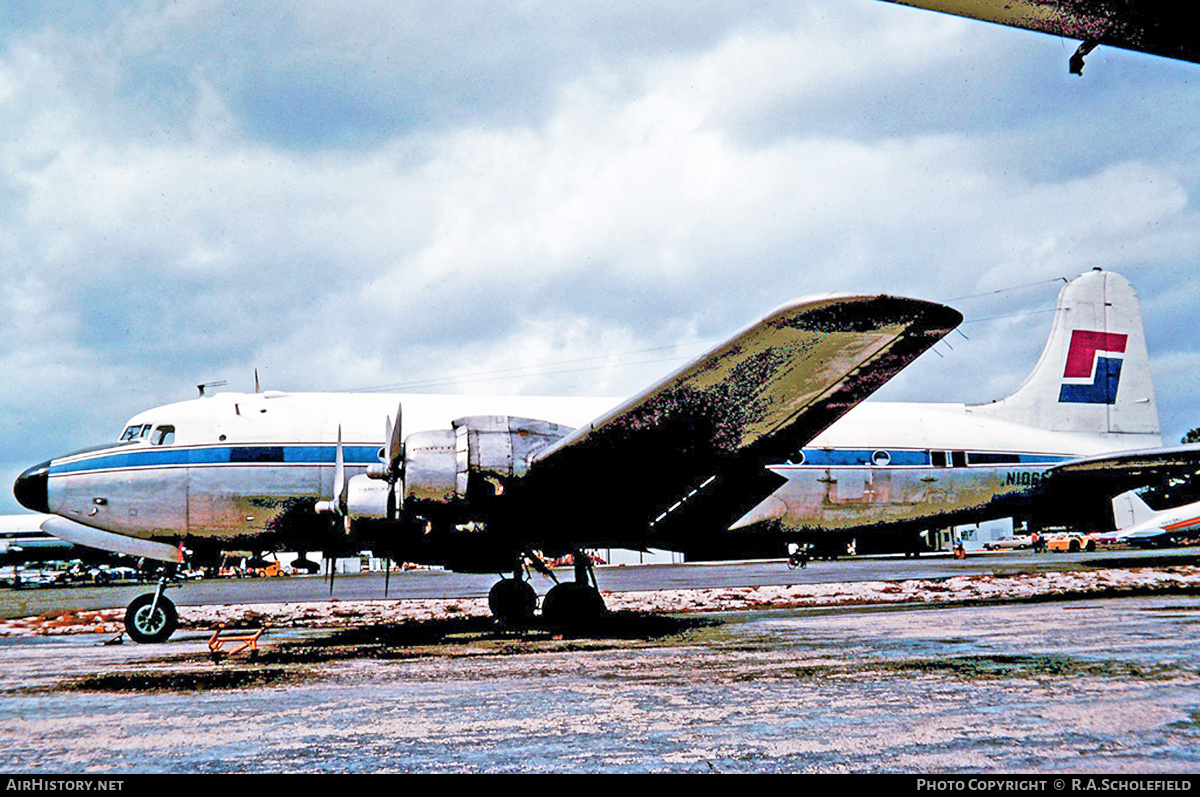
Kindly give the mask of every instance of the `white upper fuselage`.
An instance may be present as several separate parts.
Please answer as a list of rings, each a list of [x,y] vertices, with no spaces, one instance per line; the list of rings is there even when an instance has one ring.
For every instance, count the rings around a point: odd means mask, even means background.
[[[245,444],[291,442],[335,443],[339,432],[345,444],[383,445],[386,420],[395,419],[397,407],[401,406],[404,433],[449,428],[454,419],[472,415],[507,415],[544,420],[578,428],[621,401],[614,398],[337,393],[265,393],[255,394],[222,393],[209,397],[160,406],[134,415],[125,427],[174,427],[173,447],[238,443]],[[1122,446],[1111,435],[1052,432],[978,414],[967,404],[863,402],[814,439],[804,448],[929,449],[1030,453],[1074,457],[1159,445],[1162,440],[1141,435],[1129,435],[1129,446]],[[135,444],[150,445],[150,434],[136,438]]]
[[[394,422],[398,407],[402,407],[403,433],[450,428],[451,420],[472,415],[507,415],[553,421],[574,427],[584,424],[615,404],[617,399],[520,396],[342,393],[285,393],[272,391],[252,394],[228,393],[161,406],[135,415],[125,426],[174,427],[175,446],[211,445],[225,442],[246,444],[299,442],[335,443],[340,433],[345,444],[383,445],[386,422]],[[149,445],[148,436],[138,439]]]

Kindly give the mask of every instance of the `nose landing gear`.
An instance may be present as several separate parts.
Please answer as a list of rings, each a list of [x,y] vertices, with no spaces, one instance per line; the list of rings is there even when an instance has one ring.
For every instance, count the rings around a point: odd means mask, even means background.
[[[160,577],[155,591],[138,596],[128,605],[124,618],[124,624],[127,632],[132,640],[139,643],[154,643],[166,641],[178,627],[178,615],[174,603],[163,594],[168,587],[176,585],[178,581],[170,574],[165,574]]]

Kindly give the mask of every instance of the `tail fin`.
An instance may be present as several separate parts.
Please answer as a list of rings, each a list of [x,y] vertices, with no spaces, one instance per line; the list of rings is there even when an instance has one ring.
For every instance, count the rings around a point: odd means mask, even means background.
[[[1119,531],[1152,519],[1158,513],[1147,505],[1135,491],[1129,491],[1115,496],[1112,500],[1113,513],[1116,529]]]
[[[1114,449],[1161,446],[1158,414],[1138,299],[1130,283],[1120,275],[1097,268],[1070,281],[1059,293],[1056,314],[1047,344],[1032,374],[1012,395],[990,404],[970,407],[972,412],[1054,431],[1114,436]]]

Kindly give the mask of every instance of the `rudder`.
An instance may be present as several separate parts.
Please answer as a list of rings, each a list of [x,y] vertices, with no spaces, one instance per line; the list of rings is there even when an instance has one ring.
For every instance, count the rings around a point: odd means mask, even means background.
[[[1139,302],[1130,282],[1120,275],[1097,268],[1072,280],[1060,291],[1055,317],[1046,347],[1029,378],[1011,395],[994,403],[970,407],[971,412],[1054,431],[1119,437],[1113,448],[1152,447],[1162,445],[1159,421]]]

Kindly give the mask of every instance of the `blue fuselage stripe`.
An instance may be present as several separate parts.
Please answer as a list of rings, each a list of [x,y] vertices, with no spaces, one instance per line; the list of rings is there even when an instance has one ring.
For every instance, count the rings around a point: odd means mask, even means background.
[[[331,465],[335,463],[336,446],[331,444],[274,445],[273,444],[185,448],[144,447],[95,453],[85,458],[52,463],[49,470],[51,476],[103,470],[221,465]],[[933,466],[930,450],[888,449],[886,463],[876,460],[882,449],[845,449],[815,448],[804,449],[798,466],[813,467],[929,467]],[[1066,461],[1071,457],[1058,455],[997,452],[967,452],[967,463],[971,465],[1000,466],[1027,465],[1051,465]],[[378,463],[378,446],[351,445],[343,447],[344,462],[352,467]]]
[[[84,459],[53,463],[48,470],[52,476],[88,471],[139,468],[233,464],[288,464],[333,465],[336,457],[336,445],[263,445],[259,446],[230,446],[195,448],[146,448],[137,450],[98,454]],[[343,456],[346,464],[358,466],[377,463],[379,446],[343,446]]]
[[[929,467],[933,464],[930,450],[875,449],[806,449],[802,451],[803,459],[798,464],[814,467],[871,467],[875,466],[904,467]],[[1003,452],[967,452],[967,463],[971,465],[1003,466],[1008,465],[1051,465],[1066,461],[1072,457],[1044,454],[1022,454]],[[877,462],[876,453],[886,452],[886,462]]]

